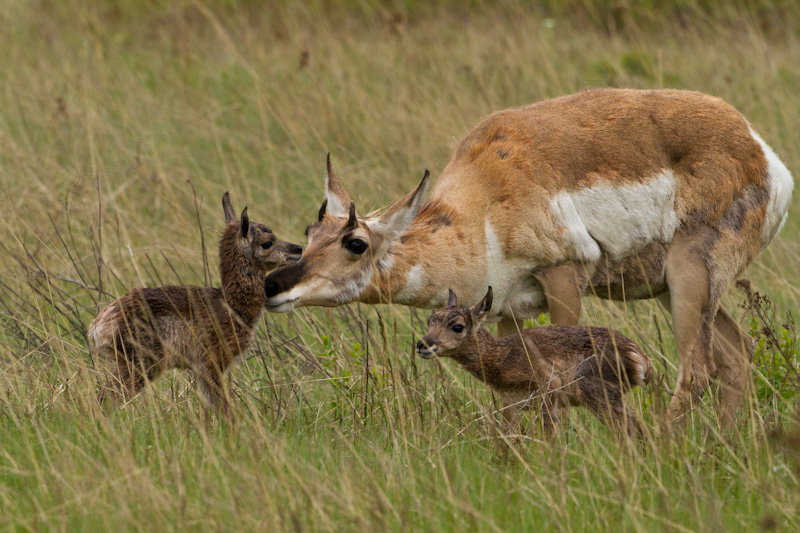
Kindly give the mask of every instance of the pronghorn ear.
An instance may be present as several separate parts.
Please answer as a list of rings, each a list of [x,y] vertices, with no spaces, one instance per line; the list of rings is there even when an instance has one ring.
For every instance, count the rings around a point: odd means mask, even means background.
[[[477,304],[470,309],[473,316],[478,324],[479,324],[485,320],[492,306],[493,300],[493,292],[491,286],[490,286],[484,298]]]
[[[250,225],[249,217],[247,213],[247,207],[245,207],[241,215],[241,221],[240,232],[243,238],[247,238],[249,233]]]
[[[222,202],[225,218],[226,224],[230,224],[236,221],[236,218],[234,209],[229,198],[229,194],[226,190],[222,198]]]
[[[413,191],[390,206],[379,218],[380,225],[383,230],[384,236],[390,240],[404,232],[411,224],[422,206],[428,186],[430,173],[426,169],[423,179]]]
[[[331,215],[344,218],[348,216],[348,209],[351,203],[351,199],[334,172],[331,162],[330,153],[328,153],[327,158],[326,198],[327,210]]]
[[[452,289],[448,289],[449,291],[449,297],[447,305],[449,307],[453,307],[457,305],[457,298],[456,294]]]

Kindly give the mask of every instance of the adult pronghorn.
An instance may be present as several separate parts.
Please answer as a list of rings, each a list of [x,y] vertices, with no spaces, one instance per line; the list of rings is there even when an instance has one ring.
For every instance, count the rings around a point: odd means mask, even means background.
[[[450,287],[470,304],[479,301],[489,285],[495,287],[497,305],[492,311],[501,335],[517,332],[515,321],[549,310],[553,324],[577,325],[584,293],[620,300],[655,297],[671,312],[679,357],[678,379],[667,418],[678,418],[700,399],[716,372],[723,383],[721,417],[728,424],[742,400],[754,343],[718,303],[724,290],[777,234],[785,221],[793,187],[791,174],[738,111],[719,99],[693,92],[596,89],[494,113],[479,123],[459,145],[427,203],[422,205],[428,183],[427,174],[416,189],[380,213],[360,217],[329,163],[325,198],[317,221],[307,228],[308,248],[301,262],[274,272],[266,278],[267,308],[280,312],[300,306],[334,306],[354,301],[367,303],[392,302],[432,309],[446,304]]]

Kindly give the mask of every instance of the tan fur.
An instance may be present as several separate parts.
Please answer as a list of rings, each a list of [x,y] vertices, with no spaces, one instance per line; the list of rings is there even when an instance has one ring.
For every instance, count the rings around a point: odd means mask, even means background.
[[[630,436],[634,436],[638,427],[637,417],[622,403],[622,395],[633,387],[650,382],[653,372],[651,361],[636,344],[621,334],[607,328],[566,326],[557,326],[523,329],[519,335],[496,338],[483,328],[482,324],[492,303],[491,287],[484,299],[473,307],[458,306],[453,296],[448,306],[434,312],[429,321],[429,332],[417,345],[417,352],[423,357],[448,357],[457,361],[472,375],[491,386],[503,401],[503,415],[507,422],[514,424],[519,409],[532,402],[540,408],[545,429],[549,431],[557,421],[557,408],[573,405],[584,406],[606,423]]]
[[[357,258],[345,249],[345,218],[329,212],[309,228],[309,250],[302,262],[267,277],[267,307],[276,312],[304,305],[339,305],[350,301],[398,303],[432,309],[444,304],[451,286],[467,301],[477,302],[487,285],[495,286],[497,305],[488,320],[499,321],[502,332],[517,331],[516,321],[550,310],[554,324],[577,325],[584,293],[622,301],[672,293],[675,307],[687,313],[675,319],[682,375],[668,417],[679,418],[698,401],[715,371],[711,349],[712,331],[736,348],[715,359],[730,368],[746,366],[753,354],[746,334],[726,321],[717,328],[715,318],[721,294],[777,233],[785,219],[793,183],[787,170],[736,110],[717,98],[688,91],[658,90],[596,89],[494,113],[480,122],[459,145],[426,204],[414,211],[418,195],[425,195],[426,179],[415,191],[386,210],[387,214],[407,211],[417,217],[404,228],[389,227],[377,216],[358,217],[358,228],[370,248]],[[328,180],[328,198],[339,206],[351,200],[331,169]],[[723,422],[730,423],[741,397],[741,390],[723,396]],[[694,266],[683,273],[681,257]],[[744,387],[746,380],[740,379],[731,387]]]
[[[239,221],[235,217],[226,192],[222,201],[227,226],[220,240],[220,272],[223,288],[179,286],[134,289],[105,307],[88,327],[88,342],[90,350],[111,362],[111,384],[97,395],[100,402],[109,397],[130,397],[138,393],[147,382],[155,379],[165,370],[176,368],[187,369],[195,375],[199,392],[205,401],[220,410],[228,419],[232,418],[223,383],[223,374],[241,352],[248,348],[264,303],[263,282],[266,273],[278,267],[298,262],[302,253],[300,246],[275,239],[271,229],[259,222],[250,222],[245,209]]]

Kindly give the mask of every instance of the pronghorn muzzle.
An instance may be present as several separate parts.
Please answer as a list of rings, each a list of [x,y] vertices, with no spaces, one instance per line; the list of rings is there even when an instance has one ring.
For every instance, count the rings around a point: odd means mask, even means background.
[[[281,296],[294,288],[303,277],[306,270],[306,266],[305,261],[301,259],[298,263],[278,269],[267,276],[265,280],[266,308],[271,311],[278,312],[289,311],[292,308],[280,309],[280,308],[292,302]]]

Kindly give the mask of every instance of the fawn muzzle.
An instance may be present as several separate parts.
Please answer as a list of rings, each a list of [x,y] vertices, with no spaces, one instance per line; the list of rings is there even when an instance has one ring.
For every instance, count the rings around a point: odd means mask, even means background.
[[[418,354],[421,357],[425,359],[433,358],[438,350],[438,347],[435,343],[431,344],[429,339],[425,338],[426,339],[419,340],[416,345],[416,350]]]

